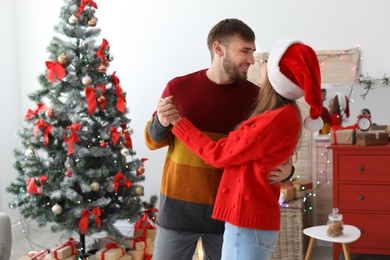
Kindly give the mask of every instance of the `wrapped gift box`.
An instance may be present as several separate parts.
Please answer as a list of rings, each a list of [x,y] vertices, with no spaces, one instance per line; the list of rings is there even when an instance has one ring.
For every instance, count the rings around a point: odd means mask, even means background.
[[[78,255],[77,254],[73,254],[75,255],[72,255],[61,260],[76,260],[78,259]],[[52,256],[50,255],[46,255],[45,260],[58,260],[58,259],[50,257]]]
[[[119,260],[134,260],[131,255],[127,254],[125,254],[118,259]]]
[[[387,145],[389,141],[388,138],[388,133],[383,131],[372,131],[368,132],[358,132],[356,135],[356,144],[362,146],[368,146],[383,145]]]
[[[100,260],[104,259],[105,260],[117,260],[122,256],[125,254],[125,250],[123,247],[120,247],[116,248],[103,248],[98,250],[95,255],[96,255],[96,259]]]
[[[139,230],[135,232],[134,233],[134,237],[142,237],[149,238],[154,242],[156,235],[156,229],[148,229],[144,230]],[[145,232],[145,237],[144,235]]]
[[[302,180],[301,179],[297,180],[293,180],[292,182],[294,187],[294,198],[301,198],[307,195],[311,191],[313,187],[312,182],[306,180]]]
[[[143,260],[144,258],[144,250],[130,250],[126,252],[126,254],[131,256],[131,260]]]
[[[120,242],[117,240],[113,238],[107,236],[107,237],[100,238],[97,240],[98,244],[98,249],[106,248],[104,247],[108,244],[118,244],[118,246]]]
[[[76,242],[72,239],[69,240],[69,241],[61,246],[55,248],[50,250],[50,258],[58,260],[68,260],[67,258],[78,253],[78,249],[76,246],[77,242]]]
[[[313,187],[313,183],[307,180],[297,179],[292,181],[295,191],[311,190]]]
[[[139,250],[143,250],[149,246],[147,245],[153,244],[152,240],[149,238],[143,239],[145,238],[139,237],[129,237],[131,238],[126,238],[123,244],[127,249]]]
[[[279,203],[285,203],[290,201],[294,199],[294,187],[291,182],[287,182],[285,183],[281,183],[280,186],[280,191],[281,195],[279,201]]]
[[[332,130],[331,133],[330,138],[331,144],[355,144],[355,137],[356,133],[355,129],[343,129],[341,130]]]
[[[48,254],[47,250],[35,250],[28,253],[20,258],[18,259],[21,260],[32,260],[45,259],[46,255]]]

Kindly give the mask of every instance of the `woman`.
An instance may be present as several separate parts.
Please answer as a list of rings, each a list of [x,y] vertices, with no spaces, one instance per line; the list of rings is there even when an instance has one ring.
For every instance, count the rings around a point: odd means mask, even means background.
[[[330,125],[330,127],[335,126],[342,126],[343,121],[344,119],[349,117],[349,101],[346,95],[342,93],[338,92],[337,92],[329,102]]]
[[[226,222],[222,252],[222,259],[269,259],[275,247],[280,227],[280,211],[278,203],[280,188],[279,184],[270,185],[267,179],[268,172],[286,161],[293,153],[297,145],[301,130],[301,120],[300,113],[295,101],[303,95],[310,106],[310,117],[305,120],[304,124],[309,130],[318,131],[323,126],[320,116],[322,108],[320,74],[319,66],[316,54],[309,46],[297,41],[288,41],[284,40],[277,43],[271,51],[267,63],[262,64],[259,84],[261,89],[257,105],[248,119],[226,137],[216,142],[195,128],[188,119],[179,117],[172,121],[173,126],[172,132],[197,155],[215,167],[224,167],[224,171],[217,195],[212,217]]]

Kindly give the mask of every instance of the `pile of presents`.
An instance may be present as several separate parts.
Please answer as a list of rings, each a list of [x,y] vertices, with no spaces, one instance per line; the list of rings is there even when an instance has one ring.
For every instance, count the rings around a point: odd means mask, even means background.
[[[105,237],[98,239],[98,250],[94,255],[88,256],[87,260],[152,260],[152,256],[154,247],[154,242],[156,234],[155,226],[149,222],[147,213],[146,212],[134,226],[134,236],[130,237],[126,237],[120,241],[110,237]],[[80,244],[71,238],[69,241],[58,247],[51,250],[45,250],[30,252],[18,260],[36,260],[40,259],[53,260],[75,260],[79,259],[80,254],[79,252]]]
[[[313,187],[313,186],[312,182],[306,180],[298,179],[294,179],[294,180],[283,183],[280,184],[280,190],[281,188],[280,194],[279,203],[282,207],[284,205],[295,208],[302,208],[303,206],[301,198],[305,197],[306,196],[312,191]]]
[[[390,126],[384,125],[383,126],[379,125],[373,125],[370,131],[362,131],[353,127],[347,127],[343,128],[343,127],[331,129],[330,138],[331,144],[335,144],[339,145],[344,144],[355,144],[361,146],[366,146],[387,145],[390,140]]]

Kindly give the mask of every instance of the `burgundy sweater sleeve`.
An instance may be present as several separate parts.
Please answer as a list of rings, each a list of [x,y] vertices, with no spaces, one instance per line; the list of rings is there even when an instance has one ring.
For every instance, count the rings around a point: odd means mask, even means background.
[[[286,159],[292,155],[297,141],[300,129],[300,121],[295,107],[291,105],[287,105],[282,108],[262,114],[244,121],[238,129],[229,133],[227,137],[223,138],[216,142],[196,128],[191,122],[184,118],[178,121],[171,131],[190,149],[207,163],[217,167],[225,167],[242,164],[251,161],[256,160],[261,161],[264,167],[274,167],[283,163]]]

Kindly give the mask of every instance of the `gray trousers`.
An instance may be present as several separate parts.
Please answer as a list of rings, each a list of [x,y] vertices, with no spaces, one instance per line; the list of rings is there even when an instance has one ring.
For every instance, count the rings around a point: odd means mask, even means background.
[[[193,260],[193,257],[199,238],[202,238],[203,252],[204,255],[203,260],[221,260],[221,253],[223,238],[223,234],[212,234],[196,233],[181,231],[166,229],[158,226],[154,245],[153,260]]]

